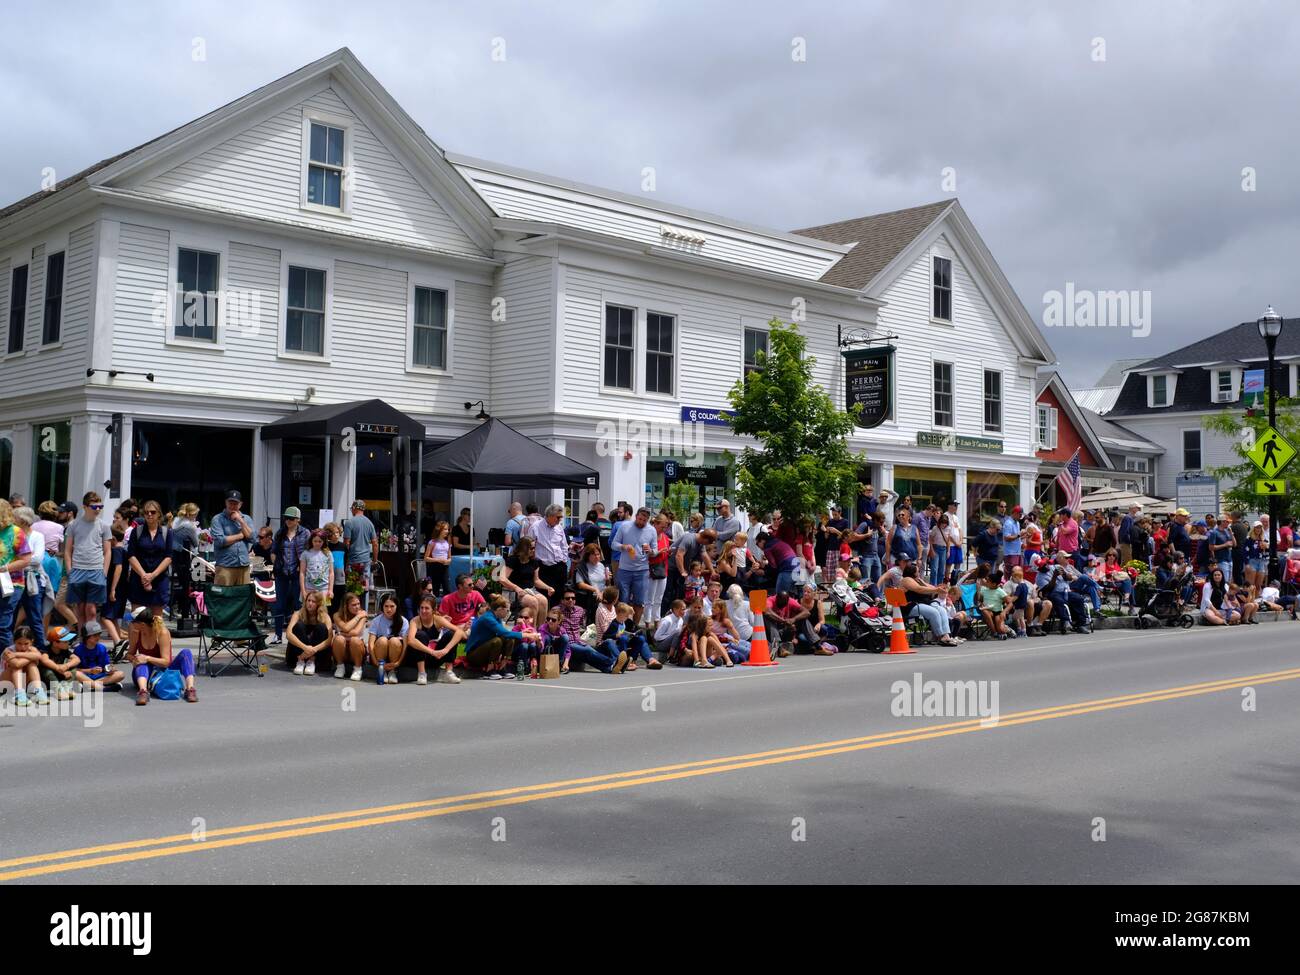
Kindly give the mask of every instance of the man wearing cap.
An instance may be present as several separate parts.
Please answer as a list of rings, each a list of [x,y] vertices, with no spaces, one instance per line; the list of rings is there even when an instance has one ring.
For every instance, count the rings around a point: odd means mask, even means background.
[[[1001,526],[1002,541],[1005,571],[1009,574],[1012,568],[1022,565],[1022,540],[1024,532],[1019,521],[1024,510],[1019,504],[1011,508],[1011,513],[1003,518]]]
[[[361,577],[366,588],[370,588],[371,570],[372,562],[378,560],[378,547],[377,534],[373,524],[365,514],[366,506],[363,499],[355,499],[351,506],[351,516],[344,521],[344,541],[347,545],[346,561],[348,569],[357,572]]]
[[[93,619],[82,627],[83,636],[82,641],[72,651],[79,661],[74,675],[80,686],[103,690],[116,690],[125,677],[125,673],[112,667],[108,648],[98,640],[103,631],[99,623]]]
[[[1142,509],[1140,504],[1129,504],[1128,512],[1121,520],[1118,531],[1118,540],[1120,564],[1125,566],[1133,559],[1132,532],[1135,525],[1140,519]]]
[[[254,534],[252,522],[242,511],[242,494],[236,490],[231,490],[226,493],[226,507],[211,520],[210,531],[214,548],[214,586],[231,586],[246,585],[250,583],[249,546]]]
[[[1209,555],[1207,561],[1208,565],[1217,567],[1223,571],[1225,580],[1233,581],[1233,552],[1236,542],[1230,526],[1231,520],[1226,512],[1219,515],[1215,526],[1210,527],[1207,538]]]
[[[1191,538],[1187,527],[1190,514],[1186,508],[1178,508],[1168,525],[1167,542],[1174,548],[1181,553],[1189,564],[1192,562],[1194,551]]]
[[[75,640],[75,633],[67,626],[52,626],[47,629],[45,635],[47,647],[40,658],[39,663],[42,681],[55,693],[58,700],[70,700],[73,696],[72,688],[75,683],[75,674],[81,660],[72,652],[72,645]]]
[[[275,635],[270,645],[281,644],[286,621],[300,608],[301,590],[299,578],[299,564],[310,534],[300,526],[301,512],[297,506],[289,506],[284,509],[282,524],[275,534],[272,544],[274,573],[276,588],[276,602],[274,614]]]

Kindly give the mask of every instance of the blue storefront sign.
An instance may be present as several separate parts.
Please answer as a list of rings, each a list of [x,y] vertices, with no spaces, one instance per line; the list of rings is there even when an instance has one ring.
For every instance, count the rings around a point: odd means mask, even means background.
[[[733,411],[723,409],[682,406],[681,411],[681,422],[701,423],[706,425],[727,426],[729,418],[733,415]]]

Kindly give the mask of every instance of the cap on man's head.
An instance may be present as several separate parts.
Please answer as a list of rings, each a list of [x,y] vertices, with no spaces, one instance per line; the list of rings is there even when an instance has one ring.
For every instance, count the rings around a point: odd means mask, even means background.
[[[83,632],[86,637],[99,636],[104,632],[102,627],[97,620],[89,620],[83,626]]]
[[[356,499],[351,502],[350,510],[365,510],[366,506],[365,501],[361,499]]]
[[[240,491],[232,489],[227,492],[225,499],[227,502],[234,501],[242,503],[242,495]]]
[[[1181,507],[1176,509],[1175,514],[1177,516],[1190,516],[1190,512],[1186,509]]]
[[[1011,509],[1013,513],[1022,513],[1023,509],[1020,505],[1016,505]]]
[[[284,509],[283,516],[286,519],[301,519],[301,514],[300,509],[296,506],[289,506]]]
[[[46,632],[46,638],[49,643],[69,643],[75,641],[75,635],[72,630],[65,626],[58,626],[56,627],[49,627]]]
[[[64,501],[58,505],[58,512],[68,514],[76,514],[79,510],[78,506],[73,501]]]

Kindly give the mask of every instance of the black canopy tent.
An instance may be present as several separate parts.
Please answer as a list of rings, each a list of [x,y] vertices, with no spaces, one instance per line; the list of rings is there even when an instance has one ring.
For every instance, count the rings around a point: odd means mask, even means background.
[[[394,496],[393,526],[396,530],[401,498],[397,489],[399,465],[397,446],[401,437],[419,444],[422,459],[426,432],[423,423],[406,415],[380,399],[311,406],[261,427],[261,440],[323,438],[325,447],[324,478],[326,501],[331,497],[331,437],[346,435],[349,430],[355,435],[374,435],[391,437],[393,441],[393,474]]]
[[[469,491],[552,488],[594,488],[599,486],[599,476],[596,471],[537,442],[498,419],[489,417],[475,429],[452,441],[424,452],[421,465],[422,473],[432,485]],[[473,500],[471,496],[471,552],[473,540]]]

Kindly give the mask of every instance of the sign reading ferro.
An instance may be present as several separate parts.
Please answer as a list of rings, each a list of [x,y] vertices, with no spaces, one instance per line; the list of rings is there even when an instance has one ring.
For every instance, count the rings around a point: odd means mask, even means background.
[[[876,427],[889,418],[892,408],[891,394],[894,346],[857,349],[842,352],[845,366],[845,407],[851,412],[855,405],[862,408],[856,419],[856,425],[865,428]]]

